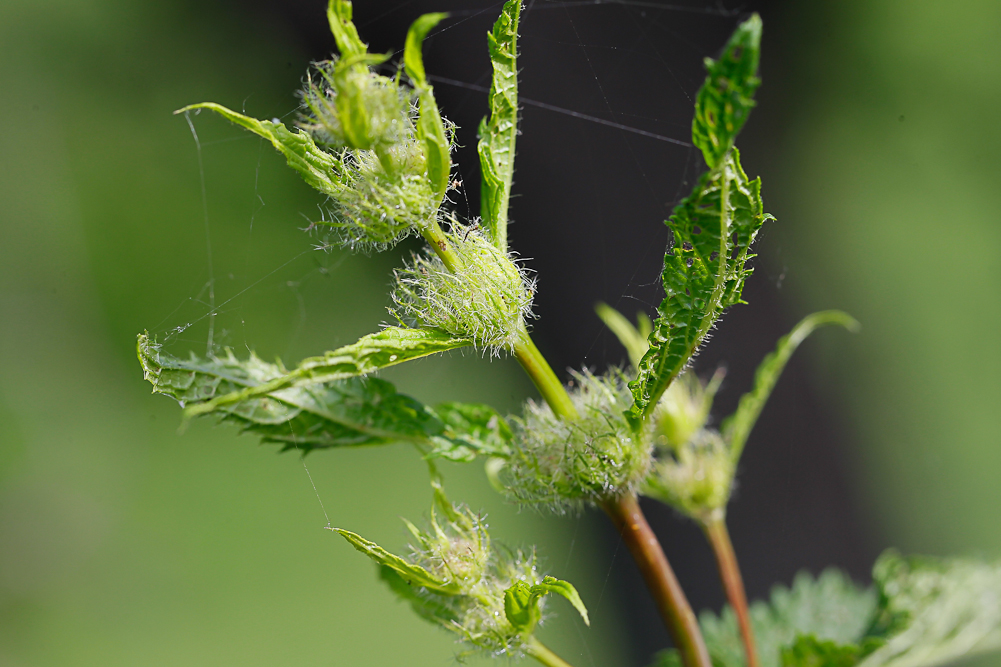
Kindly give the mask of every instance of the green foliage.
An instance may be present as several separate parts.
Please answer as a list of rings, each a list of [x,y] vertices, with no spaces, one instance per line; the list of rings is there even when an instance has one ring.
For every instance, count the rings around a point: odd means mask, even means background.
[[[781,658],[782,667],[852,667],[858,663],[862,653],[862,648],[854,644],[840,645],[832,641],[818,639],[812,635],[800,635],[792,645],[782,649]]]
[[[362,42],[352,21],[353,8],[350,0],[329,0],[327,12],[328,22],[342,56],[347,57],[357,56],[367,52],[367,46]]]
[[[804,572],[797,575],[791,588],[774,586],[769,602],[757,601],[749,607],[761,667],[782,667],[783,649],[795,645],[799,636],[811,636],[819,642],[831,642],[837,645],[854,644],[866,631],[876,612],[877,596],[873,591],[860,589],[845,575],[836,569],[827,569],[817,579]],[[714,664],[723,667],[745,667],[746,661],[735,614],[728,605],[719,616],[706,610],[698,618]],[[660,660],[674,660],[668,655],[661,654]],[[671,662],[657,662],[666,666]]]
[[[535,284],[526,273],[505,251],[498,248],[477,229],[456,224],[446,238],[455,255],[455,270],[449,270],[438,255],[415,256],[409,267],[396,271],[396,288],[393,294],[398,319],[411,326],[430,327],[446,332],[455,337],[472,341],[479,348],[494,351],[513,349],[527,334],[525,318],[530,317]]]
[[[497,656],[521,657],[534,630],[543,616],[543,597],[548,593],[556,593],[567,598],[587,622],[587,613],[574,586],[551,576],[540,577],[533,552],[514,550],[492,544],[483,519],[463,506],[452,505],[435,481],[435,502],[428,531],[406,522],[414,538],[409,558],[399,557],[349,531],[337,529],[353,546],[379,564],[381,578],[424,619],[455,633],[470,646]]]
[[[471,461],[478,454],[505,456],[511,431],[505,420],[489,406],[454,403],[445,404],[436,411],[396,391],[392,384],[377,378],[352,377],[266,391],[259,388],[280,384],[287,376],[280,365],[266,363],[253,354],[241,361],[229,350],[221,357],[179,359],[167,354],[144,334],[139,337],[137,348],[146,379],[152,383],[154,392],[168,395],[189,408],[197,407],[199,414],[213,414],[261,437],[262,441],[281,444],[284,450],[296,449],[305,452],[313,449],[399,443],[413,443],[429,456]],[[219,396],[230,397],[237,394],[246,396],[240,400],[213,401]]]
[[[873,577],[880,594],[880,609],[872,633],[885,639],[885,644],[862,661],[861,667],[930,667],[955,661],[961,658],[1001,649],[1001,562],[987,563],[978,560],[956,558],[904,557],[892,550],[882,555],[874,567]]]
[[[517,36],[522,0],[507,0],[488,37],[488,47],[493,69],[488,101],[491,112],[480,123],[478,149],[482,174],[481,185],[481,214],[483,223],[495,245],[502,250],[507,251],[507,227],[509,202],[513,176],[518,115]]]
[[[775,351],[766,356],[756,370],[754,389],[741,397],[737,410],[722,425],[723,436],[728,440],[734,458],[739,459],[748,436],[786,364],[799,345],[818,328],[827,325],[840,325],[851,331],[857,331],[860,325],[850,316],[840,311],[822,311],[808,316],[799,322],[791,332],[778,341]]]
[[[515,434],[509,461],[499,473],[508,496],[517,502],[550,508],[560,512],[586,504],[596,504],[635,490],[646,474],[650,462],[651,442],[648,436],[637,436],[622,415],[630,399],[624,374],[613,369],[606,376],[596,376],[588,372],[575,373],[570,398],[579,416],[575,419],[564,419],[556,415],[548,404],[527,403],[522,417],[512,419]]]
[[[747,117],[758,82],[756,78],[760,37],[760,19],[755,15],[740,27],[718,63],[707,59],[708,76],[697,97],[692,141],[704,151],[710,170],[701,176],[692,193],[676,207],[667,223],[672,232],[672,246],[666,254],[662,278],[666,294],[649,340],[649,349],[639,364],[637,379],[630,385],[635,399],[628,416],[635,428],[649,415],[668,386],[683,370],[725,308],[740,302],[743,283],[752,271],[747,265],[750,247],[763,223],[772,216],[763,213],[759,179],[749,180],[744,172],[732,143]]]
[[[755,103],[753,97],[760,84],[757,74],[760,51],[762,24],[760,17],[756,13],[739,26],[728,42],[718,60],[706,58],[705,63],[708,74],[705,84],[700,88],[696,101],[692,128],[693,142],[702,152],[706,163],[712,171],[717,169],[726,157]]]

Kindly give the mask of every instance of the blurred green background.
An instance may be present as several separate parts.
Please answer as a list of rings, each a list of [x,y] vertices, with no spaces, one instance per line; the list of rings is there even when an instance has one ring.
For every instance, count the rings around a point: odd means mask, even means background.
[[[405,447],[321,453],[306,460],[316,493],[299,459],[205,422],[179,436],[177,406],[150,394],[134,356],[135,334],[145,329],[169,341],[168,352],[205,351],[209,281],[214,278],[216,340],[291,363],[369,332],[385,319],[386,287],[403,251],[372,257],[316,252],[301,230],[320,202],[261,142],[205,117],[192,118],[200,140],[205,199],[195,142],[185,121],[169,112],[189,102],[214,99],[269,117],[287,115],[309,58],[289,32],[225,4],[5,0],[0,6],[0,523],[0,665],[444,665],[453,662],[453,640],[416,619],[376,581],[370,564],[323,528],[329,520],[393,548],[405,543],[399,516],[421,517],[430,499],[421,462]],[[782,294],[795,312],[835,306],[850,311],[865,325],[855,344],[811,348],[815,385],[845,421],[851,486],[872,534],[907,551],[1001,555],[1001,334],[1001,164],[1001,5],[996,2],[765,3],[767,85],[748,149],[766,183],[768,207],[784,222],[767,235],[762,259],[792,276]],[[550,571],[577,584],[593,615],[589,631],[564,607],[541,637],[578,666],[628,664],[630,636],[609,581],[610,551],[588,519],[543,517],[506,506],[487,488],[479,466],[446,470],[451,495],[488,510],[496,539],[538,545]],[[511,362],[455,355],[405,366],[388,377],[425,402],[459,397],[513,410],[531,389]]]

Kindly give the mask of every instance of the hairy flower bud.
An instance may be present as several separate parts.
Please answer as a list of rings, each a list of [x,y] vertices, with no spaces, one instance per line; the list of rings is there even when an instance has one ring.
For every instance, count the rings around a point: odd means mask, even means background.
[[[717,431],[709,429],[701,429],[681,446],[671,448],[671,453],[656,459],[642,490],[645,495],[661,500],[695,519],[705,521],[724,511],[730,496],[735,469],[730,449]]]
[[[674,448],[680,447],[688,442],[707,422],[715,394],[722,380],[724,374],[721,368],[712,378],[708,384],[703,384],[694,373],[690,372],[681,375],[668,387],[654,412],[654,420],[657,425],[658,433],[663,436],[668,446]]]
[[[555,415],[549,406],[528,401],[522,419],[514,420],[514,438],[510,460],[500,474],[509,495],[519,502],[550,507],[560,511],[587,503],[595,504],[635,490],[645,476],[650,465],[652,444],[648,435],[633,432],[623,414],[632,401],[625,378],[619,370],[600,377],[585,371],[575,374],[569,393],[580,418],[567,420]]]
[[[462,226],[454,223],[448,241],[458,259],[456,269],[450,272],[436,255],[415,256],[410,266],[396,272],[397,287],[393,295],[396,317],[409,324],[441,329],[455,336],[471,339],[477,347],[494,351],[511,350],[525,334],[525,318],[531,316],[534,283],[508,253],[496,248],[478,228]]]
[[[398,81],[375,73],[357,58],[340,59],[336,58],[315,64],[316,79],[310,74],[302,94],[303,104],[308,113],[299,125],[312,134],[317,143],[334,149],[379,150],[397,143],[406,135],[412,91],[400,86]]]

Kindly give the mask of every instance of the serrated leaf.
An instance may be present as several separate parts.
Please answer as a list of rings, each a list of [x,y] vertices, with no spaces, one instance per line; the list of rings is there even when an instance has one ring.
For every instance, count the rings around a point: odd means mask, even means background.
[[[492,408],[482,404],[447,403],[433,410],[410,397],[397,392],[391,383],[373,377],[350,377],[343,379],[273,390],[266,394],[218,404],[211,412],[261,437],[262,441],[282,444],[284,450],[298,449],[304,453],[312,449],[400,443],[416,444],[429,457],[439,457],[457,461],[470,461],[480,454],[495,457],[505,456],[511,435],[507,422]],[[246,359],[239,359],[228,349],[222,357],[180,359],[166,354],[144,334],[139,337],[137,348],[145,377],[153,386],[153,391],[172,397],[184,406],[205,405],[220,396],[229,396],[266,386],[288,376],[280,365],[267,363],[252,354]]]
[[[760,17],[755,13],[734,32],[718,60],[706,59],[707,77],[697,96],[692,129],[693,143],[702,151],[705,161],[711,170],[718,168],[732,147],[736,137],[746,121],[754,104],[753,95],[761,83],[757,76],[762,26]]]
[[[450,151],[451,145],[431,87],[427,83],[421,51],[423,40],[430,29],[448,15],[441,13],[421,15],[411,26],[406,39],[404,61],[406,71],[418,92],[420,115],[417,124],[417,137],[423,144],[427,167],[427,178],[440,203],[449,187],[451,171]]]
[[[274,147],[285,156],[288,165],[300,174],[307,184],[322,193],[335,198],[343,191],[341,164],[336,157],[317,146],[309,133],[301,130],[291,131],[283,124],[265,120],[258,120],[236,112],[216,103],[201,103],[187,106],[174,112],[176,114],[203,109],[209,110],[271,142]]]
[[[606,303],[601,302],[595,305],[595,311],[604,324],[609,328],[625,348],[634,368],[638,368],[640,362],[648,347],[647,339],[651,330],[651,323],[645,313],[640,312],[637,317],[639,327],[635,326],[624,316]],[[646,329],[644,332],[641,327]]]
[[[880,592],[881,608],[873,633],[886,639],[886,643],[863,660],[859,667],[931,667],[952,662],[958,659],[1001,649],[1001,563],[988,563],[966,559],[939,559],[924,557],[903,557],[892,550],[881,556],[874,568],[874,580]]]
[[[265,382],[238,391],[217,395],[210,400],[186,408],[185,416],[189,418],[216,411],[222,408],[289,388],[311,386],[368,374],[383,368],[430,355],[459,348],[472,344],[469,340],[456,338],[437,330],[388,327],[378,332],[365,336],[354,343],[322,355],[303,360],[296,369]]]
[[[799,636],[812,635],[819,641],[843,645],[856,644],[865,633],[875,615],[877,599],[874,591],[861,589],[854,585],[846,575],[835,569],[828,569],[815,579],[806,573],[797,575],[791,588],[777,586],[772,590],[770,602],[756,601],[749,608],[761,667],[781,667],[782,649],[794,644]],[[728,605],[719,616],[706,610],[699,618],[707,646],[714,663],[727,667],[745,667],[746,659],[735,615]]]
[[[427,570],[387,551],[378,545],[350,531],[338,528],[332,529],[342,536],[354,547],[377,563],[390,568],[399,574],[406,583],[413,586],[420,586],[447,595],[455,595],[461,592],[460,586],[455,582],[448,582],[438,579]]]
[[[768,398],[789,359],[801,343],[820,327],[828,325],[840,325],[851,331],[857,331],[859,327],[858,321],[841,311],[831,310],[811,314],[799,322],[790,333],[780,339],[774,351],[766,356],[756,370],[753,390],[741,397],[735,413],[723,421],[721,430],[729,445],[734,461],[738,460],[748,437]]]
[[[350,57],[365,54],[368,47],[362,42],[352,21],[353,8],[350,0],[329,0],[327,12],[328,22],[342,57]]]
[[[665,257],[662,278],[666,296],[657,310],[659,314],[648,339],[649,349],[640,361],[637,378],[629,384],[635,401],[626,415],[635,427],[650,414],[669,385],[687,365],[716,321],[727,307],[739,303],[744,282],[752,272],[746,262],[755,256],[748,252],[763,223],[772,217],[764,213],[760,193],[760,179],[749,180],[740,164],[738,150],[732,149],[721,169],[703,174],[693,192],[676,207],[667,223],[673,234],[673,243]]]
[[[507,421],[493,408],[487,405],[451,402],[440,404],[435,407],[435,412],[443,423],[449,436],[440,446],[430,452],[429,456],[464,462],[472,461],[477,455],[505,458],[509,455],[509,450],[512,433]]]
[[[561,595],[567,599],[581,615],[587,625],[589,625],[588,613],[575,588],[568,582],[560,580],[550,576],[546,576],[541,583],[530,586],[523,581],[517,581],[504,592],[504,604],[505,614],[508,620],[516,630],[522,633],[530,633],[541,618],[541,610],[539,606],[539,600],[548,593],[555,593]]]
[[[488,37],[488,45],[493,71],[488,98],[490,113],[480,123],[478,150],[481,167],[481,215],[483,223],[495,245],[503,250],[507,250],[507,228],[510,193],[512,184],[518,121],[517,38],[522,0],[508,0]]]
[[[282,444],[285,449],[311,449],[409,442],[429,449],[455,436],[455,429],[447,427],[433,411],[410,397],[397,393],[392,384],[377,378],[355,377],[300,387],[290,387],[239,401],[220,404],[213,411],[223,419],[234,422],[261,437],[263,441]],[[186,360],[163,353],[158,345],[143,335],[138,339],[138,353],[146,379],[152,383],[154,392],[170,396],[185,406],[202,405],[220,395],[225,396],[266,385],[286,376],[285,370],[277,365],[264,362],[253,354],[247,359],[239,360],[228,349],[225,355],[202,359],[193,356]],[[455,447],[467,442],[468,437],[464,437]]]

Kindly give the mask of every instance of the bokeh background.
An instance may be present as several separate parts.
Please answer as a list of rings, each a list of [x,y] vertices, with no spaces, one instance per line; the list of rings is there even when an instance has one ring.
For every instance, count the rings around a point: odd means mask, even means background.
[[[391,271],[415,245],[374,257],[318,252],[302,231],[321,203],[263,143],[212,117],[191,116],[194,131],[172,109],[210,99],[267,119],[295,113],[295,91],[309,63],[332,51],[320,0],[142,3],[123,0],[3,0],[0,17],[0,665],[448,665],[456,660],[452,639],[417,620],[376,581],[371,564],[323,528],[329,520],[399,550],[405,541],[399,516],[422,517],[431,500],[421,462],[405,447],[317,453],[304,461],[205,422],[178,434],[178,407],[149,393],[134,356],[135,335],[147,328],[174,354],[205,350],[211,321],[215,342],[292,362],[352,340],[383,322]],[[727,315],[695,367],[702,374],[725,362],[729,371],[717,412],[725,416],[748,387],[756,363],[803,314],[822,308],[844,308],[863,322],[862,334],[823,330],[794,358],[749,443],[729,521],[752,598],[803,569],[840,566],[865,583],[873,557],[891,544],[909,552],[1001,556],[1001,299],[1001,123],[1001,4],[989,0],[895,1],[556,4],[535,0],[523,19],[522,96],[578,115],[525,104],[511,237],[539,276],[537,339],[557,369],[618,363],[625,355],[592,314],[593,302],[604,299],[628,313],[654,309],[667,214],[698,172],[693,151],[649,135],[686,140],[703,57],[715,54],[742,15],[756,9],[766,21],[760,102],[740,141],[747,170],[763,176],[766,207],[780,219],[764,233],[744,305]],[[507,506],[489,490],[479,466],[447,468],[449,493],[489,512],[495,539],[538,546],[550,571],[577,584],[593,615],[585,629],[564,604],[540,636],[577,665],[644,665],[668,641],[616,536],[600,515],[551,518]],[[456,16],[426,47],[444,113],[460,124],[460,212],[478,209],[474,129],[484,108],[488,66],[483,37],[500,6],[475,0],[386,2],[356,2],[356,20],[376,50],[398,49],[410,21],[424,11],[452,9]],[[514,363],[458,354],[405,366],[386,375],[420,400],[481,400],[511,411],[533,391]],[[652,503],[646,508],[697,608],[718,608],[722,601],[708,551],[693,527]]]

